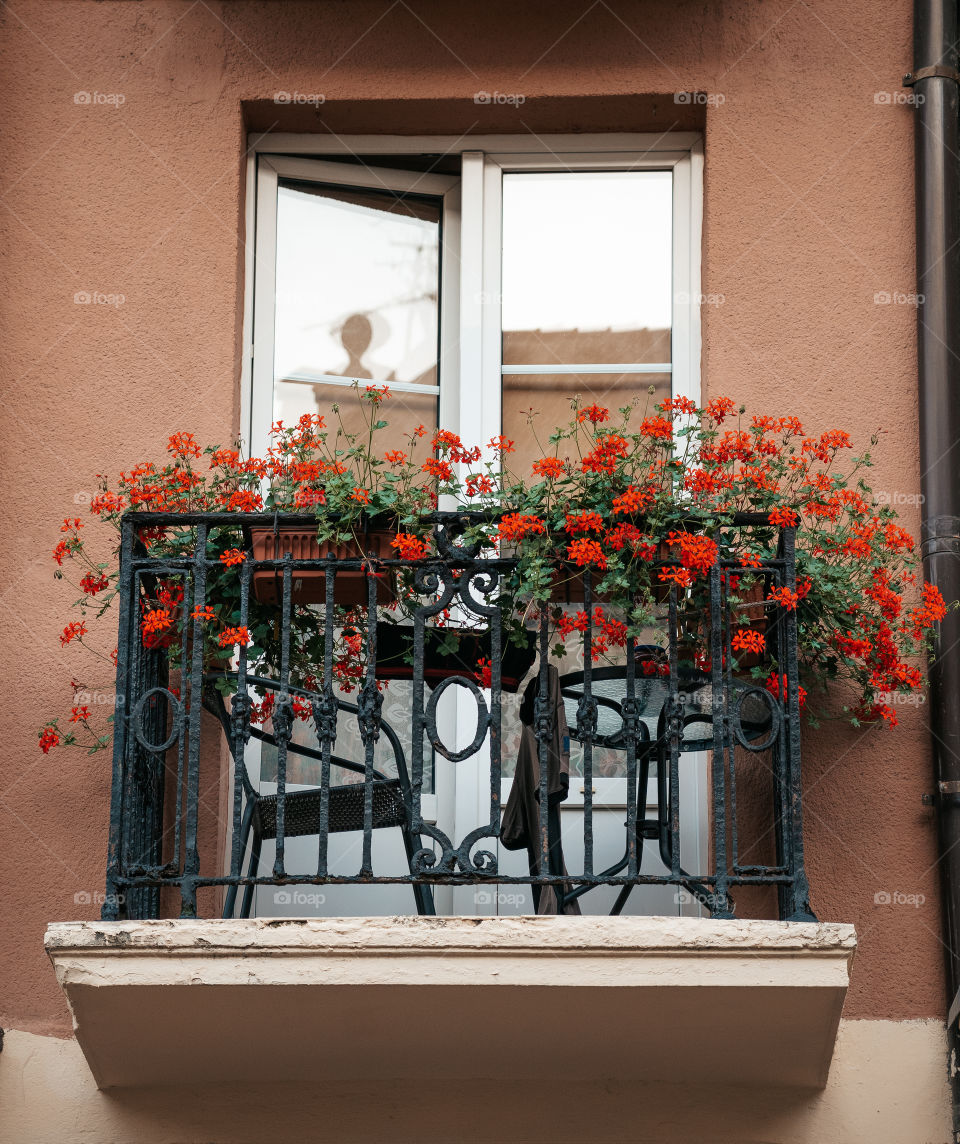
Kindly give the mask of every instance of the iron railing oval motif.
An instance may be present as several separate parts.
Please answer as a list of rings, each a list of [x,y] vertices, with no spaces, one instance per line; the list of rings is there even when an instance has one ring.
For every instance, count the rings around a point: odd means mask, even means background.
[[[143,749],[156,753],[168,750],[180,737],[180,718],[182,710],[180,698],[165,686],[155,686],[143,693],[136,702],[131,713],[131,720],[136,740]],[[143,719],[146,706],[151,699],[161,695],[165,697],[172,716],[173,729],[165,740],[158,744],[148,742],[144,736]]]

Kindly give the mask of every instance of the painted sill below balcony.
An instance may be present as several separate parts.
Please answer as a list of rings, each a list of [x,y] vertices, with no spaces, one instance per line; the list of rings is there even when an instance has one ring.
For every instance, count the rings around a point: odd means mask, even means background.
[[[220,921],[64,922],[50,925],[44,942],[72,1011],[78,1040],[99,1087],[330,1080],[361,1076],[416,1080],[425,1072],[465,1079],[618,1078],[764,1086],[821,1087],[826,1081],[856,943],[852,925],[659,917],[401,918]]]

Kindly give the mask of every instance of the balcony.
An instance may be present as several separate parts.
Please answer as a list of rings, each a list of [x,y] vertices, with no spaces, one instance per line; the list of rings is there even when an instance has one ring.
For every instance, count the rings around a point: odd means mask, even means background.
[[[469,514],[435,514],[436,556],[410,565],[371,541],[367,554],[312,551],[310,517],[138,513],[123,523],[114,769],[103,922],[54,924],[46,944],[74,1012],[79,1040],[101,1086],[172,1082],[184,1069],[184,1045],[199,1081],[266,1075],[246,1051],[250,1029],[293,1046],[267,1063],[288,1080],[323,1060],[332,1072],[368,1067],[386,1029],[403,1027],[427,1039],[471,1021],[515,1029],[491,1076],[536,1060],[544,1076],[555,1074],[576,1035],[600,1077],[639,1069],[663,1080],[692,1065],[704,1080],[814,1086],[824,1084],[855,943],[852,927],[818,924],[810,909],[804,865],[795,613],[766,603],[771,587],[795,587],[793,529],[781,530],[776,553],[753,573],[764,593],[745,603],[740,566],[721,558],[708,572],[708,606],[693,606],[676,584],[661,591],[656,626],[617,647],[595,606],[596,573],[560,569],[550,605],[525,608],[522,632],[498,604],[498,588],[512,561],[465,540]],[[258,658],[241,642],[232,659],[211,660],[199,617],[221,589],[224,562],[210,549],[215,537],[240,549],[233,619],[273,651]],[[758,609],[782,686],[773,694],[733,651],[731,631]],[[175,586],[184,621],[175,639],[154,639],[145,620],[159,585]],[[573,663],[551,666],[554,627],[563,613],[575,617]],[[178,531],[182,554],[152,556],[145,530]],[[639,1052],[628,1030],[651,1019],[663,1032]],[[319,667],[316,675],[297,669],[304,647]],[[724,528],[768,527],[764,519],[742,517]],[[403,623],[391,605],[404,584]]]

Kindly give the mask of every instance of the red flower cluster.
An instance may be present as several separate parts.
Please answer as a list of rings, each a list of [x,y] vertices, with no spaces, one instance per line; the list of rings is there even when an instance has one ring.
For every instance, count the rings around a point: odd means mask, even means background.
[[[708,537],[685,532],[669,532],[668,543],[672,548],[680,547],[680,562],[684,568],[697,574],[703,574],[716,564],[718,557],[718,550],[716,542]]]
[[[176,457],[183,459],[195,459],[201,457],[201,451],[193,433],[179,432],[170,437],[168,443],[168,451]]]
[[[534,475],[542,476],[551,479],[559,478],[563,474],[565,467],[562,461],[555,456],[546,457],[534,462],[532,468]]]
[[[218,641],[220,647],[224,648],[235,645],[248,646],[251,642],[249,631],[246,626],[232,626],[226,628],[219,636]]]
[[[607,567],[607,558],[600,544],[595,540],[583,538],[574,541],[567,546],[567,554],[569,559],[579,567],[584,567],[588,565],[594,565],[603,570]]]
[[[610,413],[608,409],[595,404],[591,404],[578,412],[577,417],[577,421],[581,423],[589,422],[595,425],[609,421],[610,417]]]
[[[646,417],[640,427],[640,434],[646,437],[667,442],[671,442],[673,438],[673,423],[670,418],[662,417]]]
[[[167,608],[157,608],[146,612],[143,617],[142,626],[142,631],[145,635],[157,633],[164,631],[170,627],[172,623],[172,616],[170,612]]]
[[[506,542],[516,542],[530,535],[542,534],[546,532],[546,527],[543,521],[532,515],[526,514],[512,513],[504,516],[498,525],[498,534],[501,541]]]
[[[640,513],[651,504],[655,496],[651,489],[641,489],[632,484],[623,493],[613,499],[612,504],[613,515],[624,513],[636,514]]]
[[[99,575],[95,573],[86,573],[80,580],[80,587],[87,595],[94,596],[98,593],[108,588],[110,583],[107,577],[101,573]]]
[[[44,754],[48,754],[52,748],[60,744],[60,737],[54,726],[46,726],[39,732],[39,745]]]
[[[738,629],[731,639],[731,646],[733,650],[747,653],[760,654],[765,650],[766,642],[764,635],[751,629]]]
[[[87,627],[85,621],[67,623],[60,637],[61,646],[66,646],[75,639],[80,640],[87,634]]]
[[[770,601],[778,605],[788,611],[796,610],[800,598],[798,593],[789,589],[788,587],[783,586],[772,589],[769,593],[767,597]]]
[[[479,495],[488,495],[495,492],[495,485],[493,479],[487,475],[471,475],[466,479],[465,490],[466,494],[470,499]]]
[[[618,460],[625,458],[629,451],[629,443],[619,434],[611,432],[597,437],[594,449],[585,455],[581,462],[581,468],[584,473],[588,472],[611,475],[616,472]]]
[[[566,514],[565,529],[571,535],[583,532],[597,532],[603,529],[603,519],[597,512],[582,512],[577,514]]]
[[[391,546],[397,549],[400,558],[406,560],[422,560],[428,551],[428,545],[421,539],[410,533],[399,533],[391,542]]]

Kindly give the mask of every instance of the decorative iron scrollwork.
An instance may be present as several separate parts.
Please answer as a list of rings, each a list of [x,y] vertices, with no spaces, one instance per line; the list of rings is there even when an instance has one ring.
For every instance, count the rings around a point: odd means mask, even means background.
[[[495,600],[491,603],[485,603],[473,593],[475,588],[488,601],[495,591],[499,582],[499,573],[487,565],[472,565],[462,571],[458,584],[458,593],[466,608],[477,616],[487,618],[496,615],[499,609]]]
[[[255,574],[266,570],[275,585],[282,570],[285,591],[277,602],[275,639],[286,649],[278,679],[258,676],[258,659],[206,676],[186,673],[182,698],[169,688],[165,648],[152,660],[141,653],[139,624],[127,624],[118,641],[117,730],[105,917],[117,916],[116,895],[124,894],[128,916],[157,916],[160,887],[180,892],[182,916],[197,916],[197,887],[223,885],[229,915],[241,888],[248,909],[254,884],[412,884],[419,911],[434,912],[430,886],[527,882],[509,870],[497,871],[504,753],[516,750],[512,705],[504,703],[507,632],[503,580],[516,572],[512,554],[493,555],[486,538],[496,525],[491,515],[464,511],[433,514],[436,554],[403,567],[406,633],[412,638],[412,696],[394,711],[374,683],[378,668],[375,591],[368,591],[367,673],[353,702],[340,696],[331,677],[337,625],[334,588],[338,570],[356,572],[359,559],[260,558],[248,553],[241,584],[243,617]],[[569,872],[555,873],[549,862],[532,881],[574,894],[600,886],[619,887],[616,909],[641,884],[682,886],[718,918],[733,915],[731,888],[746,884],[778,886],[781,918],[809,920],[808,884],[804,873],[795,613],[778,615],[766,631],[773,661],[788,679],[786,701],[733,677],[723,662],[730,654],[730,578],[743,569],[723,559],[711,573],[710,668],[683,663],[679,649],[687,621],[673,586],[659,646],[642,645],[645,657],[655,652],[656,672],[638,671],[638,645],[630,642],[614,667],[591,669],[595,618],[589,573],[583,575],[583,670],[570,674],[560,693],[577,707],[569,732],[583,750],[583,866],[568,858]],[[200,839],[214,826],[202,820],[210,805],[201,798],[201,694],[234,752],[233,831],[229,872],[201,865]],[[221,514],[175,514],[168,526],[196,528],[196,549],[173,569],[134,544],[138,522],[124,521],[121,599],[128,618],[140,607],[141,577],[185,576],[195,585],[194,602],[203,601],[208,564],[207,529],[225,526]],[[741,748],[770,754],[776,865],[744,865],[740,859],[736,793]],[[602,810],[591,792],[598,748],[626,753],[627,803],[626,848],[619,864],[599,872],[594,867],[594,826]],[[440,822],[424,822],[424,791],[432,792],[433,753],[455,763],[472,757],[489,779],[489,814],[451,824],[442,805]],[[685,869],[680,856],[680,778],[683,752],[713,750],[710,778],[712,841],[705,864]],[[297,575],[323,565],[326,573],[326,609],[315,613],[317,645],[324,647],[324,676],[307,688],[291,665],[291,628]],[[437,713],[445,690],[456,685],[471,692],[478,718],[470,744],[455,751],[442,742]],[[245,745],[255,738],[276,750],[277,794],[259,792],[247,773]],[[388,827],[403,829],[409,872],[375,868],[371,831]],[[333,873],[327,857],[331,833],[362,831],[364,856],[358,872]],[[534,698],[532,729],[540,756],[547,757],[557,729],[557,701],[545,688]],[[794,532],[785,530],[776,557],[764,560],[759,574],[778,584],[795,585]],[[491,674],[484,690],[469,639],[449,669],[444,632],[483,636]],[[311,832],[320,839],[314,870],[284,867],[284,841]],[[355,744],[332,756],[341,716],[357,722],[364,758],[355,757]],[[169,862],[161,795],[166,774],[177,795]],[[254,856],[251,833],[277,841],[272,875]],[[541,672],[550,660],[550,611],[541,606],[538,621]],[[320,746],[309,736],[294,736],[294,705],[302,715],[308,704]],[[274,696],[271,729],[253,721],[260,693]],[[547,814],[532,838],[549,856],[556,832]],[[644,871],[644,839],[659,840],[661,864]],[[377,769],[388,746],[393,751],[396,779]],[[580,817],[563,816],[562,842],[578,832]],[[371,557],[370,569],[397,568],[401,560]],[[236,682],[236,696],[217,686],[221,675]],[[363,777],[364,783],[339,781],[341,769]],[[432,652],[442,643],[443,666],[439,671]],[[646,800],[650,780],[657,782],[657,800]],[[307,771],[318,775],[319,785],[307,787]]]
[[[248,692],[244,691],[235,694],[232,699],[230,716],[232,737],[235,744],[245,744],[249,742],[251,735],[251,722],[252,700]]]
[[[320,742],[334,743],[337,736],[337,720],[338,704],[331,688],[327,686],[322,695],[314,698],[311,703],[313,717],[317,735]]]
[[[489,878],[496,875],[498,871],[497,859],[494,854],[486,850],[479,850],[475,855],[470,854],[472,847],[483,838],[497,837],[494,828],[485,826],[474,830],[464,838],[456,854],[457,863],[463,873],[473,875],[482,875]]]
[[[435,527],[434,533],[437,550],[442,559],[459,563],[472,561],[479,551],[482,541],[458,543],[464,532],[471,522],[469,518],[443,514]]]
[[[581,695],[578,703],[577,712],[576,735],[577,740],[582,743],[591,742],[595,739],[598,727],[598,706],[596,698],[592,695]]]
[[[357,719],[362,742],[365,746],[370,742],[376,743],[379,739],[381,726],[381,711],[384,698],[375,683],[367,681],[358,694],[358,710]]]
[[[151,752],[164,752],[176,742],[180,734],[180,725],[181,703],[179,699],[169,688],[158,686],[149,689],[141,697],[135,706],[131,715],[131,720],[135,737],[140,746]],[[166,740],[161,743],[149,743],[144,736],[143,720],[145,707],[149,700],[158,695],[162,695],[166,698],[173,716],[173,729]]]
[[[765,689],[753,686],[744,688],[738,692],[729,721],[731,727],[739,745],[752,752],[757,753],[770,749],[780,735],[783,719],[781,707],[775,698]],[[742,721],[744,703],[754,695],[770,710],[770,732],[765,740],[751,739],[745,734]]]
[[[454,676],[443,679],[433,691],[425,711],[424,720],[428,738],[435,750],[452,762],[458,762],[470,757],[477,752],[482,745],[491,721],[491,716],[482,692],[474,681],[462,676]],[[441,740],[437,726],[437,708],[440,698],[446,689],[454,685],[462,686],[474,696],[478,711],[476,732],[470,745],[458,751],[452,751]]]
[[[291,696],[285,691],[278,694],[272,715],[273,733],[279,743],[288,742],[292,734],[293,722],[293,706]]]

